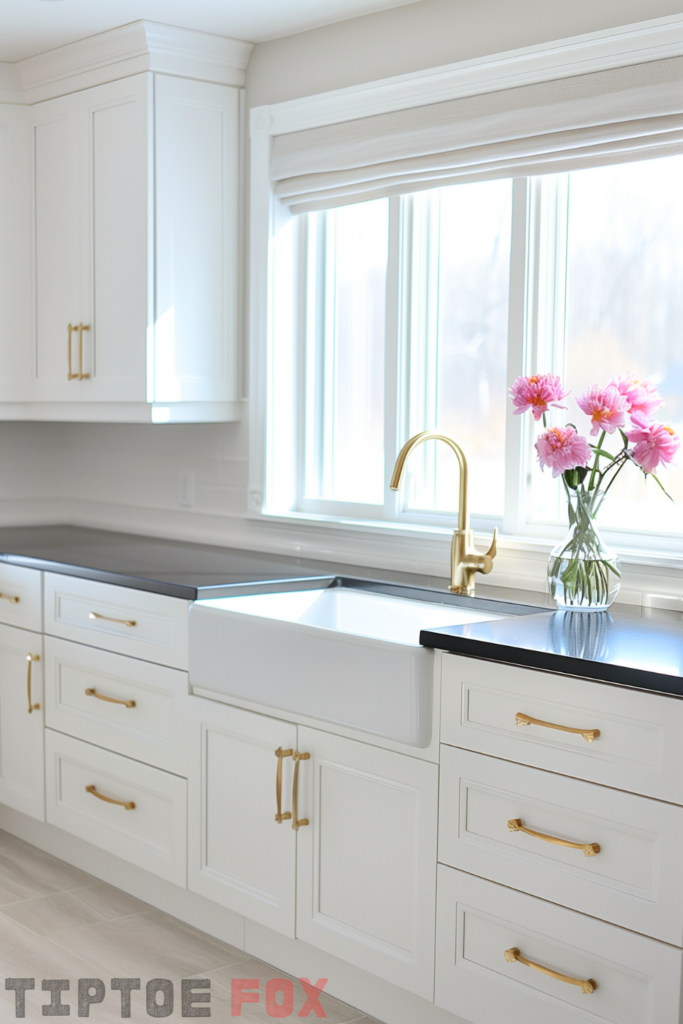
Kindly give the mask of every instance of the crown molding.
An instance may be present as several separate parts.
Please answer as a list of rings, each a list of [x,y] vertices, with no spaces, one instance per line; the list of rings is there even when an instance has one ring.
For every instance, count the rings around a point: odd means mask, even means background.
[[[4,102],[21,102],[32,104],[143,72],[150,71],[234,86],[244,86],[245,70],[254,44],[212,34],[143,21],[138,21],[63,46],[12,64],[0,64],[0,96]],[[3,98],[11,93],[13,98]]]
[[[499,53],[276,104],[252,108],[251,114],[251,134],[277,135],[449,100],[601,71],[683,55],[683,13]]]

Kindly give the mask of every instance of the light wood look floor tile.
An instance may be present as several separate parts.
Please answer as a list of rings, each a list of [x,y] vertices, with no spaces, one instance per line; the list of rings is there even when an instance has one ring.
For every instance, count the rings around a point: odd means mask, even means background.
[[[97,879],[4,832],[0,832],[0,906],[35,897],[57,893],[94,883]]]
[[[103,882],[93,884],[54,895],[25,900],[0,908],[0,913],[15,920],[36,932],[60,942],[65,931],[106,921],[148,912],[152,908],[142,902]]]

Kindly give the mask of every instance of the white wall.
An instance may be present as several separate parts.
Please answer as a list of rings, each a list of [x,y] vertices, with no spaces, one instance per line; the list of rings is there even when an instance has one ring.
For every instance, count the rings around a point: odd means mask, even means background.
[[[169,426],[129,426],[66,424],[0,424],[0,523],[63,521],[209,541],[285,549],[292,544],[284,530],[277,537],[257,524],[245,522],[247,470],[247,430],[244,424]],[[249,106],[273,102],[562,37],[682,11],[682,0],[473,0],[423,0],[417,3],[255,46],[247,72],[247,96]],[[179,507],[179,474],[194,472],[196,501],[192,510]],[[375,547],[368,550],[367,563],[382,565],[380,554],[373,563]]]

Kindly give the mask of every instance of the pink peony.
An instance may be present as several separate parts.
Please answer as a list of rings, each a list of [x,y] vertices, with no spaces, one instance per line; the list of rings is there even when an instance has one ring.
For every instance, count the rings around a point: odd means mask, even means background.
[[[609,384],[604,390],[594,385],[585,391],[576,400],[581,410],[591,417],[592,426],[591,435],[596,435],[603,430],[611,434],[618,428],[625,426],[625,418],[630,409],[627,398],[621,394],[615,386]]]
[[[567,470],[585,466],[590,460],[592,452],[586,439],[578,434],[573,427],[554,427],[544,432],[535,443],[540,465],[542,469],[546,466],[551,467],[553,477],[557,477]]]
[[[680,439],[671,427],[657,421],[649,420],[647,416],[641,412],[634,412],[631,418],[634,429],[626,432],[627,438],[635,445],[631,453],[634,460],[646,473],[651,473],[662,463],[670,463],[680,447]]]
[[[557,403],[569,393],[563,389],[559,376],[546,374],[528,377],[517,377],[510,389],[510,393],[516,415],[531,409],[534,418],[537,422],[551,405],[558,408],[567,408]]]
[[[625,374],[611,376],[608,386],[616,387],[619,392],[628,401],[628,413],[642,413],[648,417],[665,402],[658,393],[657,387],[648,380],[640,381],[636,379],[633,373],[629,372]]]

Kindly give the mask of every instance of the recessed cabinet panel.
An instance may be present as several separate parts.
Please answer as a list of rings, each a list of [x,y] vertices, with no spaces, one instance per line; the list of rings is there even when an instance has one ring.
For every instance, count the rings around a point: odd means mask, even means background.
[[[90,311],[82,286],[82,229],[80,191],[86,184],[82,177],[82,139],[79,133],[78,109],[73,97],[41,104],[33,128],[34,192],[34,260],[35,400],[74,401],[81,399],[81,383],[78,379],[78,335],[67,328],[89,323]]]
[[[238,157],[237,148],[238,92],[230,87],[157,75],[155,85],[156,153],[156,246],[157,270],[154,397],[156,401],[227,401],[239,398],[235,363],[237,319],[236,273]]]
[[[575,1024],[680,1024],[681,950],[496,884],[440,865],[438,883],[436,1005],[476,1024]],[[519,957],[560,976],[551,977],[522,961]],[[572,982],[591,982],[589,991]]]
[[[0,104],[0,401],[14,402],[27,400],[30,396],[33,379],[33,326],[31,314],[33,292],[31,258],[31,157],[30,134],[25,107],[12,104]]]
[[[150,249],[150,211],[148,201],[148,95],[152,89],[151,76],[143,75],[84,93],[91,158],[90,219],[92,226],[92,269],[93,313],[91,329],[84,337],[85,371],[90,375],[83,387],[83,400],[146,401],[145,379],[151,256]]]
[[[309,822],[299,830],[297,877],[297,937],[426,998],[433,997],[433,944],[436,854],[435,850],[438,766],[414,758],[306,728],[299,727],[299,749],[311,758],[301,763],[301,799],[298,813]]]
[[[42,578],[39,570],[13,565],[0,561],[0,622],[42,633]]]
[[[291,829],[292,753],[296,748],[297,726],[194,697],[190,699],[189,888],[231,909],[290,937],[294,937],[296,833]],[[278,761],[275,751],[280,749],[291,753],[281,758],[281,807],[288,819],[275,822]]]
[[[0,802],[41,821],[45,819],[43,732],[44,711],[42,659],[42,636],[29,631],[0,625]]]

